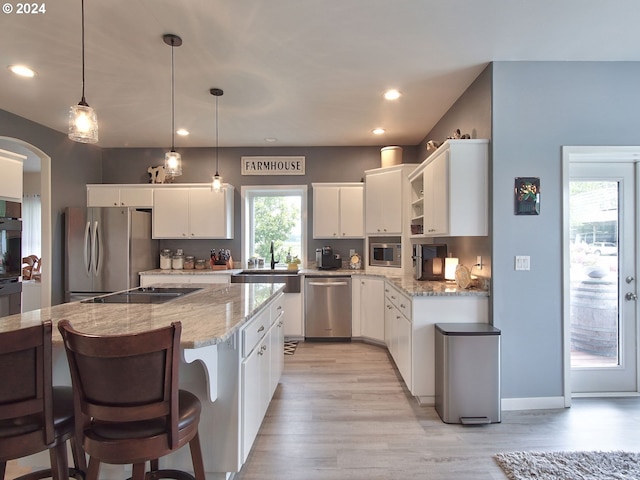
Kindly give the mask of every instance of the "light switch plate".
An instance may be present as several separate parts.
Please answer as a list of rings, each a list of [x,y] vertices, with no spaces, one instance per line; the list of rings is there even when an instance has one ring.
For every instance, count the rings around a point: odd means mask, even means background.
[[[526,271],[530,270],[530,256],[515,256],[515,270],[526,270]]]

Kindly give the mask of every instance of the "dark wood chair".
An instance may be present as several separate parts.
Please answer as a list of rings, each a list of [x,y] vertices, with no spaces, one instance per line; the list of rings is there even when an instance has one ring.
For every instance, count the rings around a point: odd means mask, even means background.
[[[129,335],[95,336],[75,331],[68,320],[63,320],[57,325],[63,337],[71,372],[74,394],[77,437],[83,439],[83,446],[89,457],[87,480],[97,480],[101,462],[112,464],[133,464],[133,480],[144,480],[147,460],[151,462],[150,472],[146,473],[147,480],[161,478],[194,479],[190,473],[174,470],[160,470],[158,459],[189,443],[196,480],[205,480],[205,476],[198,431],[201,407],[199,399],[191,393],[178,388],[178,377],[181,323],[177,322],[165,328]]]
[[[75,442],[73,395],[71,387],[52,387],[52,368],[51,347],[52,323],[48,320],[39,325],[0,334],[0,479],[4,479],[7,461],[24,457],[49,449],[52,468],[33,472],[17,477],[21,480],[32,480],[50,477],[56,480],[61,480],[72,476],[81,480],[86,466],[85,454],[79,447],[79,442]],[[75,468],[69,469],[67,458],[67,440],[71,442]]]

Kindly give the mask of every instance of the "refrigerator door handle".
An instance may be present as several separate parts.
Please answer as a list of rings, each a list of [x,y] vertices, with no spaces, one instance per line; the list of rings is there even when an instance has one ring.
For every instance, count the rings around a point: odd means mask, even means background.
[[[98,221],[93,221],[93,227],[91,233],[91,253],[92,251],[91,260],[91,271],[93,276],[97,276],[98,267],[99,259],[99,252],[97,242]]]
[[[96,259],[96,266],[95,273],[97,277],[100,273],[103,265],[103,257],[102,246],[103,240],[102,235],[101,224],[97,221],[95,222],[96,238],[96,245],[94,250]]]
[[[89,238],[90,224],[91,222],[87,221],[85,226],[84,237],[84,246],[83,251],[84,265],[85,272],[88,276],[91,270],[90,261],[90,257],[91,247]]]

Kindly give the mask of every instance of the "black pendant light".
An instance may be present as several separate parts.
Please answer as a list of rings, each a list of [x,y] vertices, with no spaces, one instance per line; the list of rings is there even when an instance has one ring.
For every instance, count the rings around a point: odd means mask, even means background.
[[[182,40],[179,36],[172,34],[163,34],[163,40],[167,45],[171,46],[171,121],[171,150],[165,154],[165,158],[164,167],[166,175],[170,175],[174,177],[182,175],[182,164],[181,155],[175,151],[174,145],[175,127],[175,99],[174,76],[174,47],[178,47],[182,45]]]
[[[224,94],[223,90],[218,88],[211,88],[210,92],[215,98],[215,151],[216,169],[215,174],[213,177],[212,185],[212,189],[217,192],[221,191],[222,185],[222,178],[219,174],[218,165],[219,167],[218,128],[218,98]]]
[[[85,97],[85,51],[84,18],[84,0],[81,0],[82,22],[82,96],[80,102],[70,108],[68,136],[71,140],[82,143],[94,143],[98,142],[98,125],[97,116],[94,110],[87,103]]]

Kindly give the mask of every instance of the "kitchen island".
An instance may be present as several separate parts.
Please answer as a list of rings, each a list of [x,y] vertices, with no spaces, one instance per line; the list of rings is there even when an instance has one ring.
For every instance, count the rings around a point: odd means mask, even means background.
[[[203,404],[199,431],[207,479],[227,478],[230,472],[237,472],[245,462],[281,374],[283,363],[282,284],[191,284],[201,289],[162,304],[71,303],[0,318],[0,332],[29,327],[49,318],[55,326],[61,319],[68,319],[78,331],[101,335],[133,333],[158,328],[177,320],[182,323],[181,348],[184,361],[180,364],[180,386],[198,396]],[[68,367],[60,335],[54,327],[53,340],[53,379],[55,385],[71,384]],[[189,449],[182,449],[161,460],[162,467],[192,471]],[[127,478],[122,466],[103,466],[100,479]],[[47,455],[38,454],[26,459],[23,464],[35,467],[47,467],[49,460]]]

